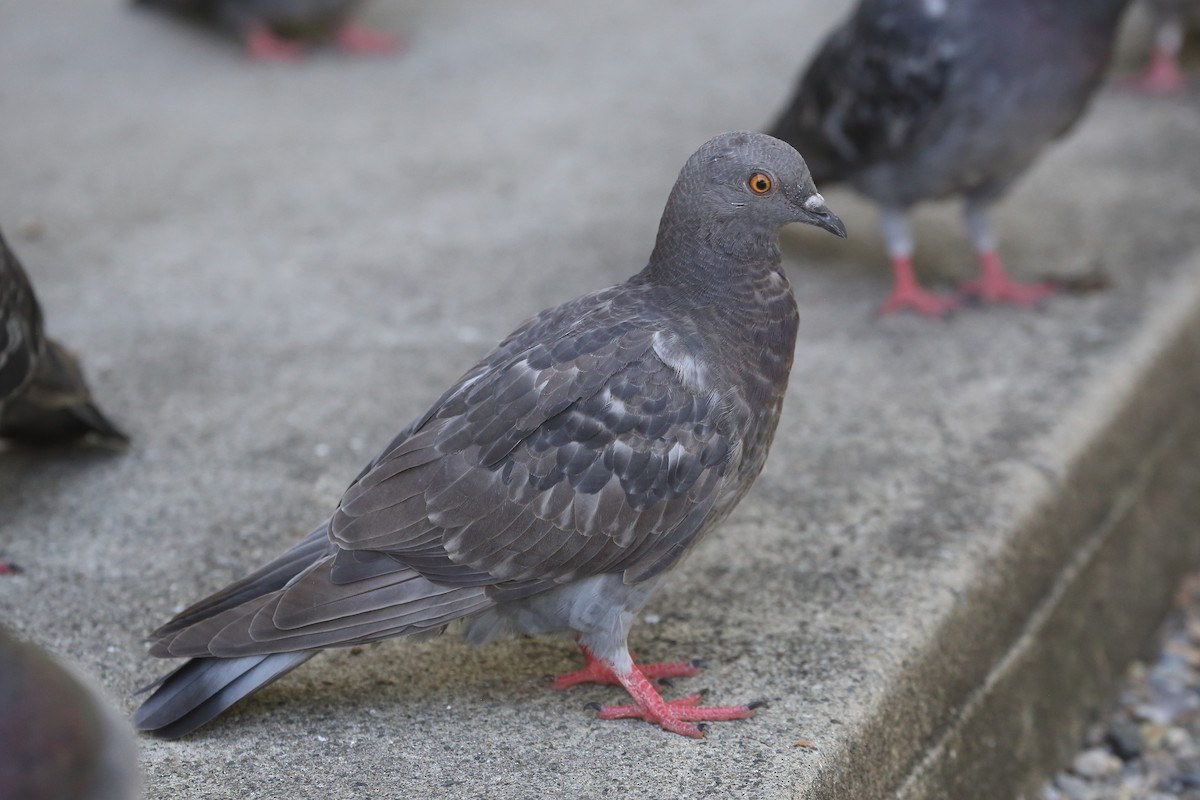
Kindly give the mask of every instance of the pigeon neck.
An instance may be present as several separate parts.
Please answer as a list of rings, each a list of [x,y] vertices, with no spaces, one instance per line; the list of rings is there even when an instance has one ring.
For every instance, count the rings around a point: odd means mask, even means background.
[[[693,288],[705,293],[726,293],[731,286],[744,283],[750,275],[780,270],[781,260],[777,242],[778,234],[776,229],[748,230],[743,219],[691,218],[673,214],[669,205],[659,229],[654,249],[645,272],[647,278],[656,282]]]

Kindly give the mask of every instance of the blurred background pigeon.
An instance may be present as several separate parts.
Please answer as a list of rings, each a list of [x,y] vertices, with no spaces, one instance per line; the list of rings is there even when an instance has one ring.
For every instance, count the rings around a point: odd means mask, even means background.
[[[638,667],[627,650],[626,635],[635,615],[696,540],[730,513],[761,471],[778,421],[794,351],[798,311],[777,250],[778,229],[790,222],[807,222],[844,237],[844,229],[816,191],[803,160],[792,148],[763,134],[730,133],[709,141],[688,160],[670,194],[648,266],[628,281],[542,312],[517,329],[393,441],[350,485],[333,516],[276,561],[187,609],[153,634],[152,656],[193,658],[163,679],[135,716],[137,727],[171,737],[186,734],[326,647],[346,646],[442,628],[468,617],[467,639],[480,644],[502,633],[573,634],[585,656],[584,670],[559,678],[558,687],[590,682],[623,685],[634,704],[601,708],[602,718],[641,718],[686,736],[702,735],[695,722],[745,718],[754,706],[700,707],[698,695],[665,702],[648,679],[695,674],[693,662]]]
[[[45,337],[42,312],[26,273],[0,233],[0,437],[30,443],[50,443],[72,440],[91,434],[111,444],[125,444],[129,439],[94,404],[77,359],[56,342]]]
[[[398,37],[372,30],[355,21],[353,14],[361,4],[361,0],[134,0],[135,4],[162,8],[174,13],[194,16],[215,22],[234,33],[244,44],[248,56],[253,60],[283,62],[294,61],[303,54],[304,43],[319,40],[331,40],[344,51],[367,54],[385,54],[399,49]]]
[[[1179,65],[1179,58],[1188,28],[1200,26],[1200,0],[1147,0],[1146,4],[1153,14],[1154,39],[1149,63],[1142,72],[1128,81],[1126,85],[1130,88],[1152,94],[1169,94],[1182,92],[1186,87],[1186,80]]]
[[[139,795],[140,780],[132,731],[103,698],[83,680],[36,646],[21,641],[0,626],[0,796],[8,800],[135,800]]]
[[[1049,142],[1065,134],[1080,117],[1106,72],[1125,0],[862,0],[851,17],[828,38],[802,75],[796,93],[770,131],[803,152],[818,185],[844,181],[880,205],[882,228],[894,277],[893,291],[881,308],[882,314],[905,308],[926,315],[942,315],[953,309],[958,301],[922,290],[914,274],[907,210],[916,203],[955,196],[964,197],[966,224],[981,265],[980,279],[964,284],[961,290],[988,303],[1035,304],[1053,291],[1047,285],[1023,285],[1010,280],[998,255],[986,211],[1033,162]]]

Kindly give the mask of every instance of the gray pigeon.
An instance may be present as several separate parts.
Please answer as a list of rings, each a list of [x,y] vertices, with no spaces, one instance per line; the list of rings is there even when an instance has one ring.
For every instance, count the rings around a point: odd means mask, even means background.
[[[621,684],[634,704],[601,709],[604,718],[638,717],[689,737],[702,735],[695,721],[746,718],[751,706],[698,707],[696,696],[665,702],[647,678],[694,674],[695,663],[636,667],[625,643],[634,616],[694,543],[730,512],[760,473],[776,428],[793,355],[798,311],[776,247],[779,229],[789,222],[806,222],[844,237],[844,227],[818,194],[803,160],[791,147],[763,134],[734,132],[707,141],[686,163],[668,199],[648,266],[627,281],[542,312],[515,330],[392,441],[353,481],[330,518],[277,560],[184,611],[152,634],[151,655],[192,659],[162,679],[135,716],[136,726],[171,738],[186,734],[324,649],[437,630],[464,619],[466,639],[478,645],[502,633],[573,635],[584,655],[585,669],[559,679],[558,687],[584,682]]]
[[[982,267],[981,279],[964,285],[962,290],[985,301],[1033,305],[1052,292],[1047,285],[1019,285],[1008,278],[996,250],[986,211],[1051,141],[1065,134],[1083,114],[1109,63],[1119,19],[1129,0],[862,0],[848,20],[829,37],[801,77],[794,96],[771,130],[805,154],[817,184],[845,181],[881,206],[882,228],[894,276],[894,289],[881,308],[882,314],[906,307],[924,315],[943,315],[957,302],[922,290],[914,276],[911,258],[913,248],[906,217],[908,208],[921,201],[963,196],[967,227]]]
[[[1126,83],[1131,88],[1151,94],[1170,94],[1182,92],[1186,87],[1186,80],[1179,66],[1178,59],[1184,42],[1186,31],[1189,27],[1200,27],[1200,0],[1148,0],[1147,4],[1152,12],[1155,29],[1154,41],[1150,62],[1144,70]]]
[[[330,37],[344,51],[367,54],[379,54],[393,52],[399,47],[399,41],[395,36],[374,31],[355,21],[352,16],[362,0],[134,0],[135,4],[162,8],[171,12],[213,20],[236,35],[243,42],[249,58],[259,61],[289,62],[298,59],[303,53],[303,41]]]
[[[139,778],[134,740],[127,722],[118,716],[115,710],[83,681],[36,646],[18,640],[0,626],[0,794],[7,800],[135,800],[139,795]]]
[[[48,443],[78,439],[90,433],[112,444],[126,444],[129,438],[102,414],[93,402],[76,358],[56,342],[45,337],[42,312],[28,278],[21,265],[0,234],[0,437],[31,443]]]

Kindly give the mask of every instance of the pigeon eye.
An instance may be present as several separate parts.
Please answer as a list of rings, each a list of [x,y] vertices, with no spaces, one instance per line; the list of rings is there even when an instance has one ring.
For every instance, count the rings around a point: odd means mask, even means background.
[[[763,195],[769,192],[773,186],[773,182],[770,176],[761,172],[756,172],[748,179],[748,185],[752,192],[759,195]]]

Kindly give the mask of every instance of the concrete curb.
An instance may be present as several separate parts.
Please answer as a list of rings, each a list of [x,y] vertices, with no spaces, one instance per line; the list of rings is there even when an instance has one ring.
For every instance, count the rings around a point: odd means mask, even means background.
[[[1126,667],[1145,645],[1169,606],[1178,581],[1200,563],[1200,406],[1200,283],[1184,280],[1174,303],[1134,347],[1128,371],[1113,381],[1130,389],[1103,426],[1074,456],[1069,474],[1012,538],[1011,555],[965,597],[962,612],[949,619],[928,653],[928,662],[915,668],[928,689],[967,679],[974,685],[965,696],[945,697],[946,706],[930,717],[940,722],[930,745],[895,794],[896,798],[1033,798],[1040,782],[1075,753],[1085,725],[1103,713]]]

